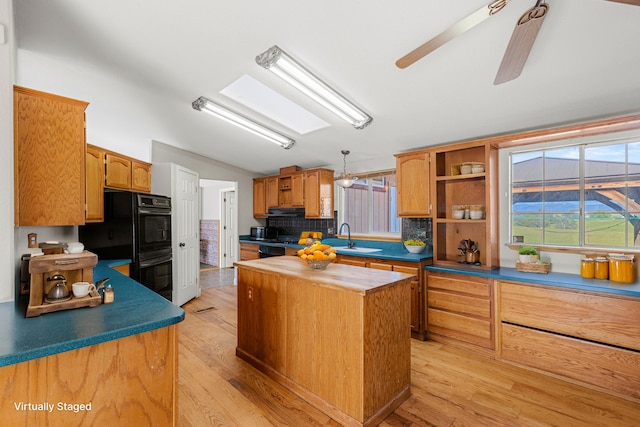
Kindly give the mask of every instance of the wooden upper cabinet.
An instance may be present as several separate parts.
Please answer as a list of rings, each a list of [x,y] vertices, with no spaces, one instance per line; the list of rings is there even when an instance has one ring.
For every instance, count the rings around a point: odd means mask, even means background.
[[[266,178],[255,178],[253,181],[253,216],[256,218],[264,218],[267,212],[265,196],[266,194]]]
[[[304,172],[304,196],[305,218],[333,218],[334,212],[334,205],[333,201],[334,189],[333,171],[325,169],[312,169]]]
[[[413,152],[415,153],[399,154],[396,155],[397,201],[398,217],[426,217],[431,216],[431,207],[429,178],[430,164],[430,152]]]
[[[104,221],[104,159],[105,153],[103,149],[87,144],[86,154],[86,222],[100,222]]]
[[[129,158],[112,153],[107,153],[105,167],[106,167],[105,182],[105,186],[110,188],[123,189],[127,190],[131,189],[131,174],[132,176],[131,161]]]
[[[131,160],[131,190],[139,192],[151,192],[151,164],[144,162],[136,160]]]
[[[89,103],[25,88],[14,85],[14,220],[16,226],[82,225],[85,221],[85,110]]]
[[[304,206],[304,173],[302,172],[291,175],[291,205],[295,207],[300,207]]]
[[[279,177],[277,176],[272,176],[265,178],[265,189],[266,207],[269,208],[274,207],[278,207],[279,203],[279,189],[278,185]]]

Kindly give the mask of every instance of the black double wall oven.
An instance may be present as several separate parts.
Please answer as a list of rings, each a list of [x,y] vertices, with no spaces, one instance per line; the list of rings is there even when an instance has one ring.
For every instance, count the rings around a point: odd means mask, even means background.
[[[171,233],[171,199],[165,196],[119,191],[107,191],[105,195],[105,221],[101,223],[91,223],[79,227],[79,239],[87,249],[97,254],[100,259],[132,259],[130,271],[131,277],[167,299],[172,301],[172,256]]]

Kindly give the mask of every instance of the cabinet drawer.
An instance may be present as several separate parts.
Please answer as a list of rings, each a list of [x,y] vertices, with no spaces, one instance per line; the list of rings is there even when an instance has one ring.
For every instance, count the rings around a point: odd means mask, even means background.
[[[447,291],[472,295],[479,297],[490,298],[491,292],[490,279],[479,278],[462,275],[450,274],[442,275],[429,272],[427,285],[429,289],[439,289]]]
[[[377,262],[369,262],[368,267],[371,268],[376,269],[389,271],[393,271],[394,269],[392,264],[389,264]]]
[[[502,359],[562,376],[636,398],[640,398],[640,353],[632,351],[535,330],[507,324],[503,324],[502,328],[501,351]]]
[[[509,282],[500,282],[501,294],[501,321],[507,322],[623,347],[640,351],[640,301],[608,296],[592,294],[543,286],[526,285]]]
[[[396,265],[393,265],[393,271],[416,275],[416,276],[420,277],[420,269],[416,267],[412,267]]]
[[[492,329],[490,320],[478,319],[462,315],[429,308],[427,311],[428,327],[429,332],[452,338],[469,343],[488,348],[493,348]]]
[[[488,299],[484,299],[434,290],[428,290],[427,294],[428,304],[428,308],[435,308],[467,315],[488,319],[491,317],[491,304]]]

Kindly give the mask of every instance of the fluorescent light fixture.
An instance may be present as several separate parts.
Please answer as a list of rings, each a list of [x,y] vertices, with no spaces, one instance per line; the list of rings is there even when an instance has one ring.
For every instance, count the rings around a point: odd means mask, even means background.
[[[372,122],[372,117],[356,106],[309,71],[278,47],[274,46],[256,57],[256,62],[264,68],[269,70],[301,91],[358,129],[362,129]]]
[[[204,97],[200,97],[192,103],[192,107],[196,110],[206,112],[237,126],[266,139],[279,145],[285,149],[289,149],[294,145],[295,140],[276,132],[271,129],[252,120],[242,115],[212,101]]]

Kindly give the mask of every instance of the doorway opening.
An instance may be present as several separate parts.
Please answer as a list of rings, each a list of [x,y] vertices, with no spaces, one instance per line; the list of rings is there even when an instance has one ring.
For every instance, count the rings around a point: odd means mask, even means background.
[[[223,268],[232,267],[236,257],[238,236],[237,231],[237,182],[231,181],[200,179],[201,195],[200,246],[200,270],[205,271]]]

